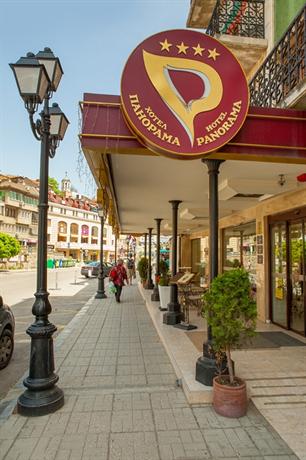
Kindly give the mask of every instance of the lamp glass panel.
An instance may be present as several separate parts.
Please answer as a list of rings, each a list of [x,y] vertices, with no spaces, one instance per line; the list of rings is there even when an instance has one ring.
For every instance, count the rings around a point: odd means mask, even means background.
[[[60,66],[57,60],[55,68],[53,84],[54,88],[54,90],[55,92],[60,82],[61,78],[63,74]]]
[[[66,131],[69,123],[65,116],[62,116],[61,124],[60,129],[60,133],[59,133],[61,141],[64,138],[65,134]]]
[[[39,95],[41,102],[45,97],[45,96],[48,90],[49,84],[49,80],[48,80],[46,72],[41,67],[41,74],[39,90]]]
[[[58,114],[51,114],[50,117],[50,123],[51,121],[50,130],[50,135],[58,137],[59,135],[60,137],[60,129],[61,119],[62,115],[60,113]]]
[[[42,65],[44,65],[45,68],[50,81],[52,82],[54,70],[54,67],[56,62],[55,60],[47,59],[40,59],[38,58],[39,63]]]
[[[21,96],[26,95],[39,95],[38,89],[38,85],[41,68],[39,67],[31,67],[15,66],[14,69],[20,92]]]

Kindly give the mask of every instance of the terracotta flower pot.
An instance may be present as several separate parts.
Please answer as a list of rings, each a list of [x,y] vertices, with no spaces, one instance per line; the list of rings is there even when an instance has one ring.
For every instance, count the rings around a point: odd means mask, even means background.
[[[247,394],[246,383],[242,380],[236,377],[235,378],[236,385],[234,386],[229,385],[229,376],[216,376],[213,380],[213,406],[215,410],[218,414],[226,417],[237,418],[246,415],[248,402],[247,398]]]

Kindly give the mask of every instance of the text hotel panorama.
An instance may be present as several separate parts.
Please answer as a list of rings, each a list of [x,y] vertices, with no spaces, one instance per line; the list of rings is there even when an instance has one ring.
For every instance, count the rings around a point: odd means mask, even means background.
[[[155,136],[161,140],[168,143],[168,144],[180,146],[181,144],[179,138],[167,132],[167,124],[162,121],[155,113],[150,106],[143,107],[137,93],[129,96],[131,107],[136,116],[144,127]],[[198,146],[209,144],[225,135],[234,125],[238,117],[242,107],[242,100],[234,101],[230,113],[226,112],[221,112],[217,118],[210,124],[203,128],[207,130],[200,137],[196,137],[195,141]]]

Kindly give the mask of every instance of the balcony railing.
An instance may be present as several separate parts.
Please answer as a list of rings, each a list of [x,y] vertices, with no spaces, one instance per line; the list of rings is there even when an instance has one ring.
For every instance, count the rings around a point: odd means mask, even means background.
[[[210,21],[206,31],[208,35],[214,36],[217,34],[225,34],[255,38],[265,38],[264,5],[264,0],[217,0],[217,2]]]
[[[285,33],[268,56],[253,78],[250,83],[250,102],[251,106],[270,107],[281,106],[283,101],[294,88],[305,79],[306,57],[306,5],[291,24]]]

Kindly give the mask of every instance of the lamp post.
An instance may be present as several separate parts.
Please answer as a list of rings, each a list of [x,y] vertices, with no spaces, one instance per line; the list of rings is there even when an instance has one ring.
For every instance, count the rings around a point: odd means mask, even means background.
[[[23,382],[27,390],[18,398],[17,409],[20,414],[28,416],[44,415],[55,411],[64,405],[64,395],[62,390],[56,386],[59,377],[54,373],[53,334],[56,330],[56,326],[49,322],[48,317],[52,310],[48,297],[47,286],[47,224],[48,202],[48,181],[49,159],[54,157],[60,142],[64,137],[69,121],[56,103],[49,107],[49,100],[57,89],[63,73],[59,60],[48,47],[36,55],[28,53],[26,57],[22,57],[14,64],[10,64],[15,77],[20,95],[29,114],[30,125],[35,138],[41,142],[39,200],[38,244],[37,259],[37,287],[32,312],[35,317],[35,322],[25,331],[31,336],[31,346],[29,376]],[[41,103],[44,103],[40,118],[35,121],[33,117]]]
[[[108,297],[105,293],[104,278],[104,265],[103,267],[104,259],[103,255],[104,241],[104,223],[107,216],[105,210],[102,208],[98,210],[98,214],[100,218],[101,227],[100,234],[100,264],[98,278],[98,288],[97,292],[95,296],[96,299],[103,299]]]

